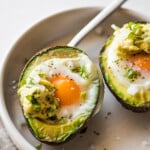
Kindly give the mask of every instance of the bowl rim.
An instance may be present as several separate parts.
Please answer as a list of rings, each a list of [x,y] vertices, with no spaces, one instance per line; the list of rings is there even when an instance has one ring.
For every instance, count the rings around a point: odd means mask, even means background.
[[[1,62],[0,73],[0,104],[1,102],[0,109],[0,116],[3,124],[6,130],[6,131],[10,138],[16,146],[18,148],[22,149],[22,145],[23,145],[24,149],[23,147],[24,150],[28,149],[33,150],[35,150],[35,147],[28,142],[20,133],[15,126],[12,121],[7,110],[7,109],[4,97],[3,81],[5,68],[9,58],[10,57],[13,50],[18,43],[25,37],[27,33],[31,31],[42,23],[54,17],[56,17],[62,14],[64,14],[70,12],[76,11],[91,10],[91,9],[99,11],[104,7],[92,6],[84,6],[82,7],[77,7],[60,11],[50,15],[41,20],[37,22],[26,30],[27,31],[23,31],[25,32],[14,41],[17,41],[10,46],[11,47],[4,55]],[[145,15],[135,11],[128,9],[124,8],[120,8],[116,11],[123,11],[125,14],[135,16],[139,16],[145,20],[146,18],[146,16]],[[21,142],[18,142],[18,138],[19,140]]]

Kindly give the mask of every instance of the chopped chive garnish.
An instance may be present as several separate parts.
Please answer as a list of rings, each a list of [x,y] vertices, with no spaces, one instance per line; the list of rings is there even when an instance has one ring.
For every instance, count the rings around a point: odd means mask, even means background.
[[[138,79],[136,78],[141,75],[140,72],[136,71],[138,70],[128,69],[126,73],[125,72],[124,77],[128,77],[127,78],[132,80],[134,79]]]
[[[32,103],[34,108],[37,109],[39,109],[41,106],[34,97],[34,96],[29,95],[25,97]]]

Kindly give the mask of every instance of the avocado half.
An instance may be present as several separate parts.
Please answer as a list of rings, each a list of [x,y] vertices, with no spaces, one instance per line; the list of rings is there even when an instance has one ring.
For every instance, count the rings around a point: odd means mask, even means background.
[[[24,96],[26,92],[25,93],[24,87],[28,88],[27,81],[32,71],[35,68],[43,62],[48,61],[54,59],[59,59],[61,60],[67,58],[78,58],[79,56],[80,55],[87,56],[86,53],[76,48],[65,46],[58,46],[56,47],[50,48],[46,48],[42,50],[33,56],[27,63],[21,74],[18,86],[18,94],[20,99],[20,103],[23,111],[24,116],[30,129],[32,133],[38,140],[47,144],[58,144],[63,143],[69,139],[73,135],[81,130],[85,125],[88,120],[100,110],[102,103],[104,91],[104,88],[102,78],[100,73],[90,59],[88,58],[95,70],[97,75],[94,75],[95,77],[91,83],[94,89],[94,93],[92,94],[93,96],[88,99],[84,102],[89,101],[91,106],[90,106],[84,111],[75,117],[71,119],[66,119],[65,121],[61,120],[62,121],[57,120],[57,113],[55,113],[55,109],[58,109],[57,112],[61,106],[61,104],[58,104],[59,100],[55,97],[55,93],[54,89],[57,90],[51,83],[49,84],[49,80],[42,82],[42,86],[44,85],[47,89],[47,86],[51,86],[51,88],[49,88],[49,93],[53,92],[53,95],[49,97],[48,101],[51,103],[51,107],[53,110],[52,114],[49,109],[47,109],[50,116],[46,118],[47,117],[41,117],[43,112],[45,111],[43,106],[43,110],[39,110],[42,109],[40,105],[44,105],[43,104],[39,104],[38,95],[37,97],[33,97],[33,95],[28,96]],[[26,113],[26,109],[27,105],[31,105],[32,108],[32,103],[34,106],[33,111]],[[43,96],[42,102],[45,103],[46,100],[47,102],[47,96]],[[81,94],[83,98],[85,96],[86,91],[83,91],[85,92]],[[38,116],[39,111],[41,111],[42,113]],[[92,72],[90,72],[89,76],[92,76]],[[33,83],[30,82],[31,87]],[[31,91],[33,91],[29,89],[29,94]],[[32,114],[34,111],[35,115]],[[72,97],[69,98],[72,99]]]
[[[99,56],[99,62],[100,66],[105,82],[107,86],[111,92],[122,105],[124,107],[135,112],[145,112],[149,110],[150,110],[150,94],[149,90],[144,90],[141,92],[137,93],[134,95],[128,93],[125,85],[119,81],[118,77],[113,73],[112,69],[108,64],[109,58],[108,60],[108,55],[110,55],[110,51],[114,46],[114,41],[116,37],[116,34],[113,33],[107,40],[101,50]],[[129,28],[130,31],[125,40],[127,39],[130,44],[132,43],[134,45],[129,45],[130,48],[126,47],[126,49],[121,49],[124,53],[126,51],[130,52],[130,56],[133,57],[140,54],[145,55],[150,55],[149,52],[147,53],[140,47],[144,46],[143,42],[144,40],[142,36],[143,34],[144,36],[144,32],[140,32],[142,31],[141,25],[145,25],[147,23],[143,22],[130,22],[126,24],[121,28]],[[116,32],[121,32],[120,28],[116,26],[115,25],[115,30],[119,30]],[[147,33],[145,37],[149,39],[150,35]],[[116,52],[116,49],[113,49],[111,55]],[[139,39],[139,42],[136,46],[136,43]],[[132,48],[133,47],[137,50],[132,50]],[[120,55],[125,55],[122,53],[120,52]],[[123,43],[124,41],[119,40]],[[137,49],[139,48],[140,50],[138,51]],[[118,63],[117,61],[115,62],[115,61],[113,62]],[[126,76],[126,74],[122,75],[125,76]],[[120,44],[118,47],[120,48]],[[134,80],[130,82],[134,82]],[[124,54],[126,55],[128,55],[129,54]],[[121,57],[120,61],[122,59]],[[128,59],[129,58],[125,59],[128,60]],[[137,74],[136,74],[137,76],[139,75]],[[137,40],[136,38],[137,35]],[[128,78],[130,77],[129,75]]]

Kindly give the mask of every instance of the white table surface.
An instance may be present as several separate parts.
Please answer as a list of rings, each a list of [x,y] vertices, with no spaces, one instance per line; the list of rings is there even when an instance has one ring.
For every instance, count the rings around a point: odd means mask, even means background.
[[[21,0],[0,0],[0,65],[9,51],[12,46],[19,37],[29,28],[36,23],[45,18],[53,14],[60,12],[64,10],[72,9],[78,7],[94,6],[98,6],[103,7],[110,3],[113,0]],[[150,1],[148,0],[128,0],[122,7],[130,9],[146,15],[148,17],[150,17]]]

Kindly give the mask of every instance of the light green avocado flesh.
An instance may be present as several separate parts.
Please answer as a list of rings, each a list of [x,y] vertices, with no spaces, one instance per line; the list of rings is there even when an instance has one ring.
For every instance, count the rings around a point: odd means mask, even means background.
[[[78,117],[70,122],[66,123],[67,124],[55,125],[50,125],[43,122],[37,119],[29,118],[28,121],[33,130],[34,134],[35,132],[36,137],[40,139],[42,141],[55,141],[56,143],[63,142],[71,135],[77,131],[80,127],[82,127],[87,119],[88,116],[84,115],[82,115]]]
[[[141,93],[137,93],[137,94],[133,96],[127,93],[127,90],[125,86],[119,82],[118,81],[118,80],[113,74],[111,70],[106,66],[107,62],[107,51],[106,49],[101,53],[100,60],[101,66],[103,71],[104,77],[106,81],[106,82],[115,95],[116,95],[122,100],[126,103],[133,106],[137,107],[141,107],[141,106],[145,105],[146,102],[149,102],[145,100],[150,100],[150,92],[148,91],[143,92]]]
[[[146,91],[139,92],[134,95],[128,94],[127,89],[123,84],[119,82],[115,75],[113,73],[111,69],[107,66],[108,58],[108,52],[109,48],[113,42],[114,39],[116,35],[113,34],[107,41],[102,49],[100,53],[99,60],[102,71],[106,82],[109,87],[115,96],[117,96],[121,101],[125,101],[123,102],[130,105],[130,106],[137,107],[142,107],[146,105],[146,104],[150,102],[150,92],[148,90]],[[135,25],[136,28],[137,23],[130,22],[128,25],[125,25],[126,28],[126,26]],[[129,37],[132,32],[132,29],[128,36],[129,40],[132,40],[131,37]],[[120,45],[118,49],[119,50],[114,50],[114,52],[117,51],[122,52],[122,49],[119,49],[120,47]],[[127,50],[125,51],[124,49],[124,53],[128,52]],[[150,35],[148,35],[148,38],[150,38]],[[129,50],[129,52],[132,52],[132,50]],[[132,43],[130,42],[130,44],[134,44]],[[150,33],[149,31],[147,34]],[[140,24],[139,22],[138,25]],[[147,47],[147,42],[146,45]],[[141,48],[140,51],[141,53]],[[135,30],[137,29],[133,29]],[[135,32],[137,31],[133,31]]]
[[[96,113],[100,110],[103,98],[104,90],[102,79],[101,75],[98,72],[98,78],[94,80],[92,84],[94,85],[94,93],[92,99],[91,97],[92,104],[85,113],[81,113],[81,114],[72,119],[68,120],[68,122],[60,122],[52,123],[52,124],[47,121],[31,116],[25,116],[34,136],[38,139],[43,142],[52,143],[59,143],[63,142],[69,137],[73,134],[77,132],[79,129],[83,127],[86,122],[92,115]],[[22,73],[19,83],[19,89],[20,89],[26,84],[26,80],[30,74],[33,69],[39,64],[43,62],[52,58],[69,58],[78,57],[78,55],[82,53],[86,55],[85,53],[75,48],[64,46],[60,47],[48,48],[40,53],[39,53],[29,60]],[[20,101],[22,104],[22,96],[20,95]]]

